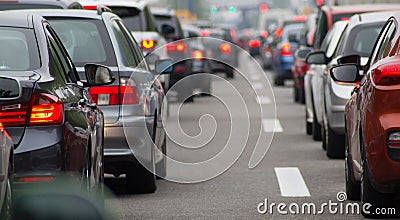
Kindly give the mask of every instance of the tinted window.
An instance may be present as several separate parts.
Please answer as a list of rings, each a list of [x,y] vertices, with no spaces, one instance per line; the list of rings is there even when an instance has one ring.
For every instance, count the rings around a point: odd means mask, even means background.
[[[321,49],[325,51],[327,57],[332,57],[334,54],[338,46],[339,42],[340,39],[344,32],[344,30],[347,26],[347,23],[336,23],[336,24],[328,33],[321,47]],[[330,35],[331,35],[329,38],[327,37]]]
[[[378,23],[380,24],[368,25],[361,25],[353,29],[352,30],[348,38],[342,54],[357,54],[363,57],[369,57],[370,55],[375,42],[384,24],[382,23]]]
[[[133,7],[119,7],[115,6],[111,7],[110,5],[110,7],[115,15],[116,14],[121,18],[123,19],[125,24],[130,31],[145,31],[146,29],[141,17],[141,10],[138,9]]]
[[[61,19],[47,18],[58,35],[75,65],[81,67],[88,63],[96,63],[111,66],[116,66],[116,59],[113,50],[111,41],[103,23],[99,20],[83,19]]]
[[[0,71],[22,71],[38,69],[40,65],[38,49],[33,30],[29,29],[15,28],[0,28]]]
[[[123,62],[125,66],[136,67],[139,63],[138,59],[137,61],[137,56],[133,53],[132,48],[129,41],[127,40],[125,35],[119,24],[118,24],[116,20],[112,21],[114,32],[118,42],[118,45],[119,51],[122,55]]]
[[[318,16],[317,25],[317,31],[316,29],[315,39],[313,47],[316,49],[320,49],[322,41],[323,41],[326,35],[327,31],[327,19],[326,14],[322,11],[320,11]]]

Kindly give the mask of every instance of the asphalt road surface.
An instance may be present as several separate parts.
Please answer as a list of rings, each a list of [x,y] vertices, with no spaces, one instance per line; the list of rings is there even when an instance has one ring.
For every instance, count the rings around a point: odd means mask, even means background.
[[[350,201],[340,202],[342,198],[337,199],[337,194],[344,191],[344,160],[328,160],[319,142],[315,142],[305,133],[304,106],[293,103],[292,88],[289,81],[284,87],[273,87],[273,94],[265,77],[271,78],[271,71],[264,72],[247,57],[242,55],[239,69],[246,79],[237,73],[236,78],[229,81],[241,96],[234,95],[224,79],[213,79],[213,94],[218,97],[197,97],[194,102],[181,106],[172,102],[168,121],[169,133],[173,140],[178,140],[184,136],[178,126],[177,118],[182,129],[188,136],[195,136],[204,133],[215,133],[205,146],[197,149],[189,148],[192,143],[205,141],[200,138],[180,145],[190,145],[185,147],[180,146],[174,141],[168,140],[168,157],[187,163],[197,163],[208,160],[226,148],[239,150],[244,146],[242,141],[248,137],[244,150],[234,165],[217,177],[196,184],[186,184],[157,179],[158,190],[153,194],[138,195],[125,193],[124,178],[106,178],[107,183],[116,196],[106,202],[118,218],[125,219],[266,219],[270,218],[285,219],[327,219],[362,218],[358,214],[346,214],[346,205]],[[209,176],[219,170],[186,170],[168,163],[168,176],[175,180],[192,175],[191,179]],[[273,140],[268,152],[261,162],[253,169],[248,168],[252,154],[257,162],[269,145],[273,135]],[[219,166],[218,161],[211,167],[227,166],[224,161]],[[247,107],[246,111],[241,111],[243,101]],[[234,105],[228,109],[226,103]],[[203,118],[206,114],[214,116]],[[267,200],[268,204],[261,204]],[[315,205],[314,211],[311,204]],[[229,145],[225,146],[230,139]]]

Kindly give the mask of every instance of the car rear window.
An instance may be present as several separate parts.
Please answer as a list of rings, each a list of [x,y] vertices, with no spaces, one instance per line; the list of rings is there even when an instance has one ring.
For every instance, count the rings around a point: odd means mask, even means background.
[[[30,29],[18,28],[0,27],[0,71],[23,71],[34,70],[40,68],[40,64],[38,48],[34,35],[34,31]]]
[[[143,21],[142,23],[141,12],[143,12],[139,9],[134,7],[127,7],[113,6],[109,6],[112,10],[112,12],[122,18],[125,24],[130,31],[146,31],[145,23]]]
[[[377,24],[360,25],[352,29],[352,30],[349,35],[348,39],[344,48],[344,50],[343,54],[357,54],[363,57],[369,57],[375,42],[384,24],[385,23],[375,23]]]
[[[116,60],[112,44],[104,24],[101,20],[89,19],[83,19],[51,18],[47,18],[61,40],[76,66],[81,67],[88,63],[96,63],[111,66],[116,66]]]

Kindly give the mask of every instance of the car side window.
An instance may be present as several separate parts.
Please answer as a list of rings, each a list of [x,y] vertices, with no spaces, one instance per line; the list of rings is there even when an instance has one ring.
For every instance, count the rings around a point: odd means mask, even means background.
[[[65,50],[60,46],[60,42],[57,38],[53,30],[48,26],[46,26],[46,31],[47,35],[54,57],[61,67],[64,72],[64,77],[67,83],[75,83],[79,80],[76,77],[75,73],[74,68],[71,62],[67,57],[67,54]]]
[[[128,41],[131,42],[131,46],[134,54],[137,60],[138,64],[138,66],[136,67],[147,70],[147,65],[144,58],[142,50],[139,48],[138,44],[133,36],[132,36],[127,28],[121,20],[117,20],[117,22],[124,34]]]
[[[132,67],[137,67],[139,63],[138,59],[135,55],[129,42],[126,38],[125,35],[122,30],[120,25],[116,22],[118,21],[113,19],[112,24],[118,43],[118,45],[119,49],[123,56],[122,58],[123,58],[124,65]]]
[[[390,42],[393,38],[395,34],[396,30],[395,26],[391,20],[390,22],[386,24],[386,25],[382,31],[380,36],[376,44],[371,56],[370,63],[371,65],[375,63],[384,57],[386,51],[386,56],[390,50],[386,48],[388,47]]]
[[[318,13],[317,28],[317,32],[316,30],[314,45],[313,45],[315,49],[320,49],[321,45],[322,42],[326,35],[327,31],[327,17],[324,11],[320,10],[319,15]]]

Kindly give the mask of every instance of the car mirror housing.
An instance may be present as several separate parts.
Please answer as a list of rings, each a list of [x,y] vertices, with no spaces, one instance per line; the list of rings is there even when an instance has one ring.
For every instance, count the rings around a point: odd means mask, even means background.
[[[358,55],[346,55],[348,56],[343,56],[338,58],[337,61],[338,59],[338,63],[339,65],[348,64],[355,64],[360,67],[361,65],[361,57]]]
[[[357,65],[353,64],[344,64],[346,65],[342,65],[334,67],[329,70],[330,74],[330,75],[334,81],[342,83],[354,83],[358,82],[360,78],[359,69]]]
[[[112,84],[115,80],[112,75],[112,74],[111,70],[107,67],[102,65],[94,64],[86,64],[84,68],[85,68],[85,73],[87,81],[88,86],[99,86]]]
[[[328,63],[328,58],[326,56],[325,52],[321,51],[316,52],[310,53],[309,53],[306,59],[306,61],[308,64],[312,64],[323,65]]]
[[[172,60],[168,59],[162,59],[164,60],[159,60],[155,62],[155,72],[162,75],[164,74],[168,74],[172,73],[173,69],[173,64]]]
[[[297,50],[295,54],[295,56],[299,59],[306,59],[308,55],[312,52],[312,48],[308,48],[308,47],[306,48],[302,48]]]

